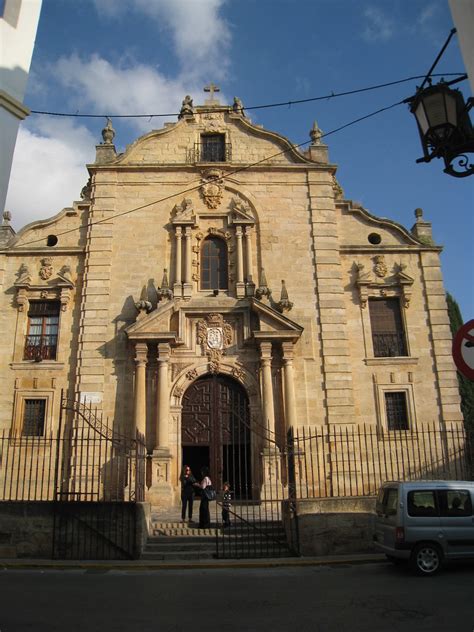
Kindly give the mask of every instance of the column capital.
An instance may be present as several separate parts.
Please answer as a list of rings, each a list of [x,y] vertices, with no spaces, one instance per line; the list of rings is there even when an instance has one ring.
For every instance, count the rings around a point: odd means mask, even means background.
[[[238,225],[235,228],[236,235],[239,239],[242,235],[242,226]]]
[[[186,226],[184,227],[184,231],[186,238],[192,237],[191,236],[192,232],[192,228],[190,226]]]
[[[148,347],[146,342],[136,342],[135,345],[135,360],[137,364],[141,364],[142,363],[146,364],[147,362]]]
[[[244,228],[245,235],[248,237],[251,235],[253,227],[252,225],[246,225]]]
[[[176,226],[175,227],[175,234],[177,238],[181,238],[182,234],[182,227],[178,225]]]
[[[164,343],[159,342],[157,346],[158,350],[158,362],[168,362],[170,358],[171,350],[170,344],[168,343],[162,342]]]
[[[271,360],[272,356],[272,342],[266,341],[261,341],[259,343],[261,359],[264,360]]]
[[[290,341],[289,341],[282,342],[283,359],[284,361],[289,363],[293,361],[294,357],[294,343]]]

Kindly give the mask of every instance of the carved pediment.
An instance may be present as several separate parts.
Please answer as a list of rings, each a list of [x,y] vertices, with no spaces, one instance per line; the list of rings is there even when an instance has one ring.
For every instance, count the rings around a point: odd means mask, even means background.
[[[296,342],[302,334],[304,328],[295,322],[291,320],[269,305],[254,298],[251,301],[251,308],[254,314],[258,316],[259,328],[252,331],[253,337],[257,339],[270,338],[277,340],[292,340]]]
[[[406,264],[400,263],[395,265],[395,269],[393,274],[389,276],[385,260],[383,255],[376,255],[374,258],[374,267],[373,274],[365,269],[365,265],[359,262],[354,263],[356,276],[355,285],[358,288],[361,307],[366,308],[369,297],[384,296],[391,292],[394,292],[402,297],[404,307],[408,309],[410,302],[412,293],[411,288],[415,280],[405,272]]]
[[[173,301],[168,302],[160,305],[154,310],[140,318],[134,323],[124,329],[129,339],[134,340],[144,339],[155,340],[172,338],[177,339],[178,337],[176,332],[171,331],[171,318],[175,311],[175,307]]]
[[[237,224],[254,224],[255,221],[252,215],[252,210],[249,204],[239,198],[235,197],[230,201],[231,215],[232,223]]]

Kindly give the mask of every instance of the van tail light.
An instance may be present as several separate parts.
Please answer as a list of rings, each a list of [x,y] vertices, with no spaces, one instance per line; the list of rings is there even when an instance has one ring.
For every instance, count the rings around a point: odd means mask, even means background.
[[[403,542],[405,537],[404,531],[404,527],[396,527],[395,533],[395,537],[397,542]]]

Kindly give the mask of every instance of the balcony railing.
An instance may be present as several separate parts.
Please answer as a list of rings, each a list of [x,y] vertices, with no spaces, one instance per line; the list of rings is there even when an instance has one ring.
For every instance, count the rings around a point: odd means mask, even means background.
[[[404,333],[399,332],[378,332],[372,334],[374,353],[374,357],[387,357],[408,356]]]
[[[210,162],[228,162],[232,160],[232,143],[210,144],[195,143],[193,148],[188,149],[187,152],[186,159],[187,163]]]
[[[23,356],[25,360],[33,360],[37,361],[46,360],[52,360],[56,359],[57,343],[57,334],[51,334],[49,335],[27,335],[25,343],[24,356]]]

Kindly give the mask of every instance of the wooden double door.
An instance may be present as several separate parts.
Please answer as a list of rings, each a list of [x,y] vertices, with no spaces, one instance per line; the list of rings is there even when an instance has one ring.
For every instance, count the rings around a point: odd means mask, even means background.
[[[234,498],[252,499],[251,439],[249,405],[246,391],[238,382],[229,377],[217,374],[210,374],[197,379],[187,390],[183,397],[182,410],[182,453],[183,463],[190,466],[196,478],[201,479],[200,471],[202,467],[209,467],[211,480],[218,490],[222,489],[222,485],[226,480],[230,483]]]

